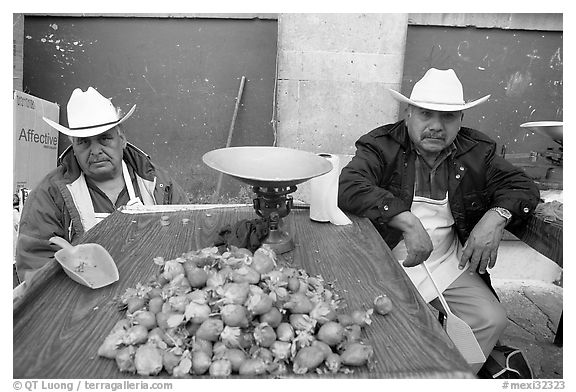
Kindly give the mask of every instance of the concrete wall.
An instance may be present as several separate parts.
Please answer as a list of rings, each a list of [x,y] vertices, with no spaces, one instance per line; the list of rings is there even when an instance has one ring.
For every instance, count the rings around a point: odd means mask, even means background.
[[[399,88],[401,83],[407,22],[407,14],[280,14],[278,20],[278,37],[277,142],[279,146],[308,150],[314,152],[326,152],[348,154],[354,153],[354,143],[359,136],[377,126],[395,120],[397,104],[386,91],[388,87]]]
[[[363,134],[380,125],[395,121],[399,104],[387,93],[387,88],[399,89],[401,85],[408,14],[278,14],[278,69],[276,115],[277,145],[319,153],[351,154],[355,152],[354,142]],[[308,189],[306,183],[301,185],[295,197],[305,200]]]
[[[24,29],[24,14],[13,14],[13,89],[16,90],[22,91],[23,75],[23,51]]]

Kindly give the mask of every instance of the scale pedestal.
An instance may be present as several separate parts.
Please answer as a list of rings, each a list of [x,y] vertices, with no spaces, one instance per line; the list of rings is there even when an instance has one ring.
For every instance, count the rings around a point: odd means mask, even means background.
[[[332,164],[326,159],[311,152],[279,147],[251,146],[249,147],[233,147],[214,150],[207,153],[202,158],[205,164],[218,171],[228,175],[241,182],[251,185],[257,197],[252,202],[257,215],[267,220],[269,225],[269,233],[262,243],[269,245],[278,255],[296,248],[290,233],[283,228],[283,218],[288,216],[293,206],[293,199],[289,194],[296,191],[296,185],[318,176],[325,174],[332,170]]]
[[[287,194],[294,192],[298,188],[294,185],[280,188],[254,186],[253,191],[258,195],[253,201],[254,209],[258,215],[269,221],[269,234],[263,242],[271,248],[278,254],[285,253],[295,248],[294,242],[289,233],[282,229],[283,223],[283,218],[289,214],[293,205],[293,198]]]

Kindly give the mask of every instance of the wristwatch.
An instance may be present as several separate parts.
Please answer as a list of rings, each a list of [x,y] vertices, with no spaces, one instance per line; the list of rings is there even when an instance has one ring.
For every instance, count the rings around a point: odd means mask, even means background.
[[[500,216],[506,219],[506,222],[509,222],[512,217],[512,215],[510,211],[504,208],[500,207],[493,207],[488,210],[497,212]]]

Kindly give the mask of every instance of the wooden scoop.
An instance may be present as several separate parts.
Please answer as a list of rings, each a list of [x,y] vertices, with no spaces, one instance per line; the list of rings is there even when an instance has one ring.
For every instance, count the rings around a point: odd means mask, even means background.
[[[460,352],[466,361],[470,364],[483,363],[486,359],[482,350],[469,325],[451,312],[447,302],[435,282],[428,268],[425,263],[421,263],[438,294],[439,299],[446,312],[446,317],[445,326],[446,332]]]
[[[97,289],[108,285],[118,280],[119,276],[117,268],[115,263],[111,256],[105,248],[98,244],[82,244],[74,246],[61,237],[52,237],[49,241],[63,248],[55,253],[55,258],[63,268],[66,274],[72,279],[77,282],[93,289]]]

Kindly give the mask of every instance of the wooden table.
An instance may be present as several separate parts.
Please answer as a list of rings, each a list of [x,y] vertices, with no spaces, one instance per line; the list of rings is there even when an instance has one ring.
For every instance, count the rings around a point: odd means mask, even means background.
[[[548,219],[544,214],[536,212],[529,220],[526,225],[513,233],[522,241],[540,253],[553,261],[561,267],[563,267],[563,221],[553,220]],[[559,321],[558,326],[554,340],[554,345],[563,346],[563,313]]]
[[[540,253],[553,261],[561,267],[563,267],[563,222],[556,220],[550,220],[544,215],[540,213],[535,213],[528,221],[526,225],[514,233],[519,239]]]
[[[80,242],[100,243],[109,251],[118,265],[120,281],[96,291],[80,285],[67,277],[61,269],[47,267],[49,276],[35,288],[31,288],[23,301],[15,306],[13,338],[13,378],[119,378],[136,377],[118,371],[115,361],[98,357],[97,349],[116,321],[125,315],[114,306],[113,298],[139,282],[145,282],[158,273],[160,267],[152,262],[153,257],[162,256],[167,260],[179,256],[184,252],[212,245],[220,228],[243,219],[257,218],[251,206],[202,210],[136,214],[116,212],[88,232]],[[363,339],[374,346],[375,369],[357,368],[352,375],[324,376],[309,373],[305,377],[386,378],[473,378],[471,371],[380,236],[368,220],[351,216],[353,225],[341,226],[310,221],[308,209],[292,210],[285,220],[285,229],[292,234],[297,248],[281,256],[283,260],[314,275],[319,274],[328,282],[335,281],[335,286],[350,309],[368,309],[377,295],[385,292],[392,300],[396,308],[387,316],[373,315],[372,324],[365,329]],[[167,226],[160,225],[160,215],[169,215],[171,224]],[[190,219],[189,224],[183,225],[182,218]],[[170,377],[163,372],[161,377]]]

